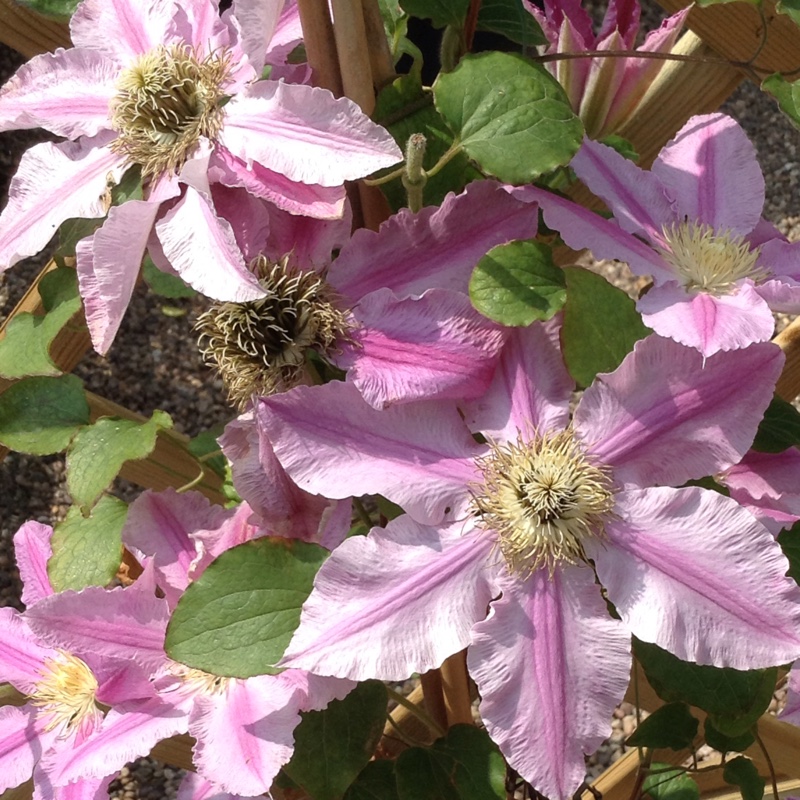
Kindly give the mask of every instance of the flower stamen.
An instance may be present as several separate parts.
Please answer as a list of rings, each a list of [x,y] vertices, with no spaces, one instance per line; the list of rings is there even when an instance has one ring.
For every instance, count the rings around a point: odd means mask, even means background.
[[[212,54],[202,61],[194,49],[186,45],[160,46],[144,54],[131,66],[122,71],[117,86],[118,92],[111,104],[111,123],[120,135],[111,143],[114,149],[128,157],[131,163],[141,165],[143,180],[179,170],[203,137],[213,141],[223,126],[223,88],[230,70],[231,55],[226,51]]]
[[[585,559],[584,543],[588,537],[603,537],[604,522],[614,505],[611,477],[607,468],[592,463],[571,429],[554,433],[536,434],[527,441],[519,434],[516,443],[492,444],[490,453],[479,461],[484,481],[475,494],[473,503],[483,526],[497,534],[500,549],[510,571],[526,576],[544,565],[552,573],[559,563],[577,563]]]
[[[686,289],[706,292],[718,296],[732,293],[738,282],[746,277],[758,282],[767,276],[767,271],[756,267],[761,248],[752,248],[743,236],[736,236],[729,230],[715,231],[710,225],[688,222],[663,227],[663,235],[670,249],[661,251],[663,257],[673,265]]]
[[[313,271],[295,270],[288,265],[288,257],[277,263],[271,263],[262,255],[251,266],[266,292],[265,297],[244,303],[227,302],[214,306],[199,317],[196,326],[199,336],[198,343],[205,363],[218,370],[227,389],[230,401],[242,409],[254,394],[263,396],[286,390],[301,382],[305,369],[306,351],[313,350],[323,356],[332,351],[337,341],[346,338],[350,327],[347,313],[341,306],[340,298],[321,276]]]
[[[50,717],[44,730],[61,729],[60,735],[66,736],[76,731],[83,732],[90,730],[103,719],[103,715],[96,703],[97,681],[90,669],[82,660],[60,649],[58,657],[46,660],[40,671],[42,678],[37,684],[30,698],[32,704],[40,708]]]

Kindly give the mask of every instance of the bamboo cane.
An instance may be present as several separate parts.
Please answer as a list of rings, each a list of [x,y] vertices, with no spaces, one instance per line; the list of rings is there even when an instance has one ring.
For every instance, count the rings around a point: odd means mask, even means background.
[[[19,52],[27,58],[62,47],[70,47],[69,27],[65,23],[47,19],[19,5],[13,0],[0,0],[0,42]]]

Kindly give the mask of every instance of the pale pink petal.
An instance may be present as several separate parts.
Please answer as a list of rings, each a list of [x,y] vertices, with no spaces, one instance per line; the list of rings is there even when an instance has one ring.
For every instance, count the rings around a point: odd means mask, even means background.
[[[119,69],[117,65],[98,52],[76,49],[64,50],[60,48],[55,52],[36,56],[20,68],[17,72],[0,90],[0,131],[41,127],[67,138],[74,139],[82,135],[93,136],[111,127],[109,119],[109,103],[116,91],[115,85]]]
[[[31,800],[107,800],[109,793],[109,786],[115,776],[111,775],[104,777],[81,780],[62,786],[53,786],[50,782],[49,778],[39,766],[34,771],[34,791]]]
[[[231,225],[237,244],[246,262],[250,262],[265,252],[270,230],[271,211],[265,202],[242,188],[228,187],[220,183],[215,183],[211,187],[214,208],[219,216]]]
[[[78,278],[81,296],[84,301],[86,317],[94,349],[102,355],[106,354],[114,340],[135,288],[145,251],[160,205],[146,201],[131,200],[109,210],[107,219],[92,237],[81,240],[76,249]]]
[[[265,293],[255,276],[249,272],[239,249],[230,223],[218,216],[209,201],[191,186],[187,186],[183,197],[155,226],[164,254],[185,282],[201,293],[213,299],[224,301],[243,302],[263,297]]]
[[[610,220],[571,201],[535,187],[524,187],[525,195],[536,201],[542,209],[544,220],[548,227],[558,231],[566,244],[576,250],[589,248],[597,259],[612,259],[626,262],[635,275],[652,275],[657,282],[675,280],[675,268],[649,245],[624,230],[614,221]]]
[[[287,213],[322,219],[339,219],[343,216],[346,196],[344,185],[328,187],[301,183],[293,181],[281,174],[256,163],[249,166],[242,160],[230,153],[223,147],[218,146],[211,160],[210,173],[214,179],[228,186],[237,186],[245,188],[255,196],[268,201]]]
[[[785,277],[778,280],[769,280],[755,286],[754,290],[773,311],[786,314],[800,314],[800,282],[796,279]]]
[[[276,457],[262,426],[256,423],[252,412],[248,412],[227,425],[224,434],[217,440],[231,464],[234,487],[273,534],[320,543],[329,518],[340,505],[317,495],[303,491],[289,477]],[[343,507],[340,511],[348,518],[344,533],[349,527],[349,514]],[[331,536],[338,536],[330,531]]]
[[[260,74],[265,62],[265,56],[279,21],[284,4],[284,0],[234,0],[231,11],[229,22],[239,34],[239,43],[244,53],[255,71]]]
[[[52,554],[50,542],[53,530],[50,526],[34,521],[28,521],[20,527],[14,536],[14,547],[17,564],[23,585],[22,600],[27,607],[54,592],[47,571],[47,563]]]
[[[559,60],[553,64],[549,64],[548,68],[565,90],[572,109],[578,109],[591,65],[590,59],[580,58]],[[568,18],[564,19],[551,42],[549,52],[579,52],[595,48],[595,37],[591,29],[591,22],[589,22],[587,32],[576,18],[579,14],[570,12]],[[578,4],[570,3],[581,16],[587,15],[585,9],[578,9]]]
[[[89,218],[103,217],[106,213],[105,196],[109,177],[117,183],[123,171],[124,160],[106,146],[113,135],[104,133],[94,139],[57,144],[43,143],[30,148],[23,156],[9,189],[9,201],[0,218],[0,273],[23,258],[38,253],[51,239],[62,222],[72,217]]]
[[[404,515],[390,522],[385,529],[376,528],[366,537],[351,537],[341,544],[322,566],[315,580],[315,587],[303,608],[301,623],[279,665],[298,667],[320,674],[353,679],[403,680],[414,672],[423,672],[439,666],[444,659],[468,645],[472,624],[484,618],[492,590],[484,574],[495,545],[493,536],[480,528],[464,532],[464,523],[457,523],[441,530],[420,525]]]
[[[789,526],[800,517],[800,450],[792,447],[780,453],[765,453],[749,451],[742,460],[724,473],[719,480],[730,490],[730,495],[758,517],[771,530]],[[770,524],[770,520],[777,522],[777,526]]]
[[[245,88],[227,105],[225,126],[220,135],[222,145],[249,165],[256,162],[297,182],[327,186],[338,186],[349,180],[355,180],[382,168],[392,166],[402,159],[402,154],[389,133],[368,118],[355,103],[346,98],[335,98],[325,89],[272,81],[260,81]]]
[[[352,213],[349,203],[345,203],[342,216],[338,219],[319,219],[304,215],[289,213],[274,206],[270,207],[270,234],[265,253],[274,260],[279,260],[288,254],[290,264],[306,269],[320,270],[330,264],[334,250],[340,250],[350,239],[352,227]]]
[[[9,706],[0,707],[0,791],[13,788],[23,783],[30,778],[34,768],[40,757],[45,743],[41,738],[43,723],[36,721],[37,709],[29,704],[20,708]],[[56,737],[54,731],[50,738]]]
[[[286,0],[281,15],[271,39],[267,59],[268,63],[281,64],[285,61],[289,54],[303,39],[303,33],[297,0]]]
[[[288,670],[282,673],[286,678],[290,676],[304,687],[306,696],[301,707],[301,711],[323,710],[333,699],[343,699],[356,687],[356,683],[349,680],[316,675],[303,670]]]
[[[490,384],[498,357],[506,337],[506,330],[476,312],[467,295],[447,290],[431,289],[419,298],[398,298],[389,288],[374,292],[362,299],[352,312],[360,327],[353,333],[353,345],[345,348],[343,355],[335,358],[335,363],[348,370],[348,378],[359,390],[366,401],[375,408],[383,408],[392,404],[424,399],[470,399],[482,395]]]
[[[754,147],[739,124],[729,116],[716,113],[692,117],[662,150],[652,166],[652,174],[660,180],[670,198],[676,201],[679,218],[687,217],[690,222],[707,224],[718,231],[729,231],[737,236],[749,233],[759,222],[765,198],[765,185]]]
[[[258,417],[272,443],[275,453],[288,474],[301,488],[336,499],[369,493],[380,493],[401,506],[419,522],[434,524],[445,519],[460,519],[466,512],[469,500],[467,485],[478,477],[479,472],[472,459],[486,450],[475,443],[454,406],[444,401],[427,401],[375,410],[365,402],[353,384],[334,382],[324,386],[296,388],[284,394],[261,399]]]
[[[177,793],[176,800],[256,800],[256,798],[250,797],[245,798],[240,795],[226,792],[213,783],[193,772],[189,772],[184,776]]]
[[[30,694],[41,677],[41,669],[44,662],[56,655],[54,650],[46,646],[30,629],[24,616],[14,609],[4,606],[0,611],[0,676],[3,680],[11,683],[24,694]]]
[[[193,0],[193,2],[177,5],[165,38],[166,43],[172,40],[191,45],[203,57],[229,47],[231,43],[231,33],[228,27],[220,17],[217,0]],[[243,60],[237,47],[232,58],[234,71],[241,66],[235,62]],[[258,75],[252,68],[248,68],[248,79],[253,79]]]
[[[485,396],[464,405],[465,419],[472,430],[501,441],[516,441],[519,432],[528,435],[536,431],[563,429],[568,423],[569,399],[575,384],[567,371],[561,355],[559,340],[561,321],[559,316],[546,323],[536,323],[526,328],[514,328],[509,335],[491,386]]]
[[[588,556],[595,560],[598,577],[625,624],[638,639],[659,645],[682,660],[744,670],[786,663],[800,657],[800,587],[786,575],[789,563],[768,531],[733,500],[715,492],[694,487],[679,489],[662,487],[620,492],[614,517],[606,522],[607,542],[589,542]]]
[[[139,580],[130,587],[107,590],[99,587],[89,587],[79,592],[68,590],[42,600],[26,612],[31,627],[42,640],[80,655],[86,653],[129,660],[142,665],[160,664],[164,658],[164,638],[169,612],[166,600],[160,599]]]
[[[72,41],[76,47],[100,50],[124,66],[128,65],[138,57],[166,41],[167,34],[175,7],[174,0],[149,0],[145,2],[138,0],[83,0],[70,20],[70,33]]]
[[[467,657],[469,670],[481,694],[480,713],[488,731],[514,769],[540,792],[553,800],[568,800],[580,786],[585,776],[584,754],[592,753],[610,733],[610,721],[614,708],[624,696],[630,673],[630,636],[621,623],[611,618],[589,568],[566,567],[549,576],[546,570],[537,571],[526,580],[510,579],[501,599],[493,601],[489,617],[475,625]]]
[[[780,716],[780,720],[796,725],[800,725],[800,665],[795,665],[790,672],[788,678],[786,704]]]
[[[197,552],[191,533],[202,528],[214,528],[231,515],[228,511],[211,503],[198,492],[178,493],[171,489],[160,492],[147,491],[138,497],[130,506],[122,534],[124,544],[153,559],[158,583],[172,608],[189,583],[189,571]]]
[[[673,281],[652,288],[636,303],[644,323],[660,335],[697,350],[706,358],[718,352],[744,348],[753,343],[767,341],[774,333],[774,320],[769,307],[749,280],[741,282],[734,293],[716,296],[705,292],[687,292],[685,288]]]
[[[800,242],[789,242],[784,240],[776,230],[776,236],[769,238],[766,242],[756,243],[760,248],[757,265],[760,268],[765,269],[770,273],[770,277],[789,278],[800,282]]]
[[[476,264],[492,247],[517,239],[526,239],[536,235],[538,220],[537,206],[529,202],[521,202],[493,181],[472,182],[460,195],[449,194],[440,207],[427,206],[415,215],[404,208],[382,224],[378,233],[365,229],[357,230],[331,267],[329,280],[343,295],[357,299],[384,287],[392,289],[398,296],[420,295],[429,288],[446,288],[467,293],[471,274]]]
[[[189,728],[190,732],[197,740],[193,756],[199,773],[225,790],[243,795],[255,795],[268,792],[281,766],[290,760],[294,747],[293,731],[300,721],[299,707],[304,697],[303,693],[280,676],[265,675],[245,680],[232,680],[224,694],[197,697]]]
[[[112,708],[103,720],[99,729],[83,741],[68,747],[53,748],[42,759],[42,766],[54,783],[63,784],[82,778],[101,778],[122,768],[126,763],[147,754],[159,741],[187,731],[188,717],[183,711],[154,699],[148,703],[120,711]]]
[[[777,346],[770,343],[755,344],[743,350],[721,352],[705,360],[698,352],[657,336],[651,336],[639,341],[614,373],[600,375],[584,394],[573,419],[576,431],[599,461],[612,467],[616,481],[640,485],[677,485],[724,470],[738,462],[752,443],[758,425],[773,395],[774,386],[785,359]]]
[[[681,221],[663,187],[656,175],[639,167],[609,146],[585,138],[582,146],[570,164],[578,177],[593,193],[605,201],[622,229],[629,233],[641,236],[653,243],[663,243],[663,226]]]

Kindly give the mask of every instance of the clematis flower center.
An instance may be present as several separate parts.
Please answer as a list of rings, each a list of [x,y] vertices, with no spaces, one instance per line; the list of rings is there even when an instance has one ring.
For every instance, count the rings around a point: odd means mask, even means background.
[[[710,225],[687,222],[665,227],[663,233],[670,249],[661,253],[674,266],[685,288],[717,295],[730,294],[738,282],[746,277],[758,282],[766,277],[766,271],[755,266],[761,249],[752,249],[743,236],[735,236],[729,231],[716,232]]]
[[[59,651],[58,657],[46,660],[40,672],[42,678],[36,685],[30,699],[33,705],[41,708],[50,717],[45,728],[49,731],[60,727],[63,736],[95,724],[102,718],[102,714],[95,701],[98,685],[95,677],[87,665],[81,660],[64,651]]]
[[[231,402],[243,408],[252,395],[267,395],[286,390],[299,383],[304,375],[307,351],[313,350],[323,356],[332,350],[337,340],[346,337],[350,327],[347,313],[341,306],[340,297],[317,272],[296,270],[288,266],[288,258],[273,264],[264,257],[258,257],[252,267],[266,293],[265,297],[243,303],[226,302],[213,307],[198,318],[196,329],[199,334],[199,346],[205,362],[218,370],[226,386]]]
[[[603,537],[604,519],[612,510],[614,503],[611,478],[607,468],[592,463],[571,429],[558,432],[535,435],[528,441],[519,435],[516,443],[492,444],[490,453],[479,461],[483,474],[483,484],[474,497],[474,505],[484,527],[497,534],[500,549],[510,570],[525,576],[546,565],[551,574],[558,564],[576,563],[584,559],[584,543],[590,536]]]
[[[123,70],[117,84],[117,93],[111,104],[111,122],[119,134],[112,146],[142,168],[142,177],[147,178],[178,171],[202,138],[215,139],[223,125],[223,88],[230,70],[230,53],[221,50],[200,61],[194,49],[186,45],[161,46],[139,57],[133,65]]]

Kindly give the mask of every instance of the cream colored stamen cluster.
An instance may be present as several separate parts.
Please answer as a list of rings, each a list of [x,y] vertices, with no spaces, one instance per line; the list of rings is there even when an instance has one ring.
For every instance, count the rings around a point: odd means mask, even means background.
[[[681,282],[687,289],[707,292],[714,295],[730,294],[737,282],[744,278],[750,278],[756,282],[766,277],[766,271],[755,266],[760,252],[759,248],[752,249],[743,236],[735,236],[729,231],[716,231],[708,225],[691,222],[685,222],[663,228],[663,234],[670,248],[661,254],[675,267]]]
[[[182,694],[210,696],[224,694],[233,679],[228,677],[219,676],[175,662],[169,666],[169,673],[179,681],[179,690]]]
[[[59,655],[46,661],[40,671],[42,678],[37,684],[30,698],[31,702],[49,716],[45,729],[49,731],[58,728],[61,735],[66,736],[88,724],[93,724],[102,719],[102,714],[95,701],[98,686],[95,676],[83,661],[63,651],[59,651]]]
[[[199,347],[206,363],[218,370],[226,386],[231,401],[242,409],[253,394],[263,396],[286,390],[301,382],[305,369],[306,353],[310,348],[323,355],[332,350],[337,340],[347,337],[349,329],[348,316],[335,292],[320,275],[312,271],[295,270],[288,266],[287,259],[274,264],[261,256],[252,267],[267,295],[263,298],[243,303],[223,303],[213,307],[198,318]]]
[[[141,166],[143,179],[178,171],[202,138],[215,139],[223,125],[223,88],[230,70],[230,54],[224,51],[213,54],[201,60],[193,49],[186,45],[174,45],[170,47],[160,46],[143,55],[130,67],[123,70],[117,84],[117,93],[111,104],[111,122],[119,134],[111,147],[128,157],[130,162]]]
[[[547,567],[551,574],[559,563],[577,563],[584,559],[584,542],[591,536],[604,536],[604,521],[614,504],[611,478],[607,469],[592,463],[569,428],[558,433],[538,435],[526,440],[520,435],[515,443],[493,445],[490,453],[479,462],[485,480],[474,495],[474,505],[483,526],[497,534],[500,549],[510,570],[524,576],[541,567]]]

